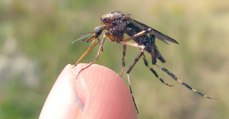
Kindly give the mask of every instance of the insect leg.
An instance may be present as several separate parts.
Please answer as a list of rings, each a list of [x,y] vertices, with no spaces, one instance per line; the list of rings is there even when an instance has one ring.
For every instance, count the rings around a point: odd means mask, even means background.
[[[122,59],[122,68],[120,74],[121,78],[122,77],[125,67],[125,61],[126,51],[126,47],[128,46],[124,45],[123,46]]]
[[[98,51],[97,52],[95,59],[91,62],[91,64],[95,63],[101,54],[103,50],[103,45],[105,41],[105,38],[103,38],[100,42]]]
[[[122,40],[123,41],[128,41],[132,39],[136,38],[145,34],[147,32],[144,30],[141,31],[132,36]]]
[[[80,70],[76,78],[77,79],[79,75],[82,71],[86,69],[96,62],[99,57],[100,56],[103,49],[103,45],[105,41],[105,37],[104,36],[102,40],[99,40],[100,42],[98,50],[95,58],[85,67]]]
[[[129,74],[135,65],[141,57],[143,54],[143,50],[141,50],[141,51],[138,55],[134,60],[133,64],[131,64],[126,73],[127,73],[127,77],[129,89],[131,93],[132,97],[136,110],[137,114],[139,112],[137,106],[136,102],[135,101],[135,97],[134,99],[133,92],[131,86],[130,78]]]
[[[170,77],[184,86],[190,90],[194,92],[203,97],[210,99],[215,99],[215,98],[208,96],[197,90],[193,88],[188,84],[178,79],[177,78],[174,74],[170,72],[167,68],[161,67],[159,65],[155,65],[163,71],[163,72],[167,73]]]
[[[139,112],[136,104],[135,99],[133,95],[133,92],[131,86],[130,78],[129,74],[135,65],[139,60],[143,54],[145,49],[145,46],[144,45],[140,45],[136,43],[122,41],[121,40],[120,44],[124,45],[128,46],[126,45],[130,46],[140,48],[141,51],[134,60],[135,61],[131,64],[126,72],[127,73],[127,77],[129,89],[131,93],[132,97],[136,110],[137,114]]]
[[[143,55],[143,51],[141,51],[138,56],[134,59],[134,61],[129,67],[126,73],[129,74],[132,70],[135,65],[141,57]]]
[[[123,45],[126,45],[134,47],[139,48],[142,50],[145,50],[145,46],[144,45],[140,45],[136,43],[123,41],[118,42]]]
[[[89,53],[90,53],[93,48],[98,44],[98,40],[94,39],[91,44],[81,57],[76,61],[75,65],[76,65],[80,62],[81,62],[84,57]]]
[[[158,79],[164,84],[170,87],[174,86],[172,85],[167,83],[161,78],[159,76],[155,70],[151,67],[148,65],[148,62],[145,56],[145,54],[143,54],[143,59],[145,66],[149,68],[150,71],[154,74],[157,79]]]
[[[140,45],[136,43],[122,41],[121,40],[120,44],[125,45],[126,45],[139,48],[141,51],[134,60],[133,64],[131,65],[130,66],[128,69],[126,73],[129,74],[130,73],[132,69],[141,57],[143,55],[145,48],[145,46],[144,45]]]

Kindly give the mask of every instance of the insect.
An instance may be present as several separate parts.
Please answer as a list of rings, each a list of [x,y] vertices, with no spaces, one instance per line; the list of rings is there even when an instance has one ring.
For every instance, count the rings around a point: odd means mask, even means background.
[[[129,14],[124,13],[117,11],[115,11],[102,15],[101,19],[100,19],[102,23],[101,25],[96,27],[93,32],[83,36],[76,40],[82,40],[87,42],[91,42],[91,44],[87,50],[84,53],[76,62],[76,64],[77,64],[82,61],[83,58],[97,45],[99,45],[99,47],[96,55],[94,60],[79,72],[79,73],[87,68],[97,61],[100,55],[103,50],[103,45],[106,39],[108,39],[113,42],[115,42],[122,45],[122,69],[120,74],[122,77],[126,63],[125,64],[126,50],[127,46],[135,47],[140,49],[139,53],[135,58],[133,62],[129,67],[126,72],[129,85],[130,92],[132,93],[132,89],[131,88],[129,75],[135,65],[139,60],[141,58],[143,59],[144,63],[144,64],[155,76],[158,80],[159,80],[164,84],[171,87],[172,85],[167,83],[160,77],[159,76],[154,68],[149,66],[148,60],[146,59],[145,52],[147,52],[151,57],[151,63],[162,71],[166,73],[168,75],[174,80],[178,82],[187,88],[203,97],[210,99],[214,99],[213,98],[208,96],[193,88],[188,84],[180,80],[172,73],[166,68],[157,65],[157,60],[158,60],[163,63],[167,62],[166,61],[159,51],[155,43],[156,39],[158,39],[166,43],[171,42],[177,44],[179,43],[174,39],[160,32],[155,29],[144,24],[136,20],[131,18]],[[125,33],[128,37],[126,39],[124,36]],[[134,103],[135,103],[134,99],[132,94],[132,96]],[[102,39],[100,39],[101,34],[102,35]],[[89,38],[88,35],[92,35]],[[135,105],[135,106],[137,110],[136,103]],[[87,37],[86,39],[84,38]]]

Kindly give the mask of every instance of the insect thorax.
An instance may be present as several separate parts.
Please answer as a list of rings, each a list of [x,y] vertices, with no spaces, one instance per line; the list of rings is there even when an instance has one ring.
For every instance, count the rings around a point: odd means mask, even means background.
[[[114,20],[113,20],[111,25],[110,26],[109,30],[108,28],[108,33],[114,36],[119,40],[122,40],[124,33],[125,33],[128,22],[128,21],[125,20],[121,18],[118,19]],[[118,42],[120,41],[116,41]]]

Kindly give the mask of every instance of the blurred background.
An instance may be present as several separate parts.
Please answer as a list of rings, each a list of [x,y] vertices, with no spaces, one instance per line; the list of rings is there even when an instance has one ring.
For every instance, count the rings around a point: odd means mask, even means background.
[[[161,1],[157,0],[105,0],[107,1],[99,0],[39,0],[35,1],[27,0],[1,0],[0,3],[0,119],[36,119],[51,88],[59,74],[66,64],[73,63],[78,59],[90,44],[82,42],[77,42],[73,44],[71,42],[82,35],[91,31],[100,24],[100,16],[111,11],[117,10],[129,13],[136,19],[176,39],[181,44],[165,44],[161,41],[157,41],[158,47],[162,54],[167,60],[167,64],[159,64],[170,69],[181,80],[187,82],[195,88],[208,95],[218,98],[218,100],[208,100],[188,90],[179,84],[155,67],[161,77],[171,84],[175,85],[175,87],[168,87],[159,82],[148,69],[144,66],[142,61],[139,62],[131,73],[132,86],[134,91],[134,95],[140,112],[138,116],[141,119],[229,119],[229,77],[229,1],[221,0],[194,0],[190,1],[174,0],[165,0]],[[121,45],[114,43],[106,42],[104,46],[104,52],[97,63],[104,65],[120,73],[121,65]],[[138,52],[138,49],[132,48],[127,48],[127,64],[130,64]],[[83,62],[90,62],[94,57],[96,53],[96,48],[92,53],[83,60]]]

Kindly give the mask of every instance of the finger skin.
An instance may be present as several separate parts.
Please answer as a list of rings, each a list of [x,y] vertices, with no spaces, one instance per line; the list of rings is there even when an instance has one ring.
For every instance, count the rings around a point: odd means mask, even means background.
[[[75,119],[79,110],[78,105],[79,107],[79,100],[77,103],[77,96],[75,92],[75,78],[73,74],[73,70],[74,66],[70,65],[67,65],[63,70],[56,81],[51,90],[48,96],[41,112],[40,115],[39,119]]]
[[[48,97],[41,113],[40,117],[46,117],[42,115],[51,115],[48,113],[53,113],[54,117],[49,117],[47,118],[64,119],[69,119],[73,118],[82,119],[136,119],[137,117],[134,105],[128,88],[118,74],[107,68],[99,65],[93,65],[88,68],[84,70],[78,75],[80,69],[84,68],[88,64],[79,64],[75,67],[71,66],[72,65],[67,65],[60,75],[53,87],[53,88]],[[64,82],[64,85],[60,84]]]

